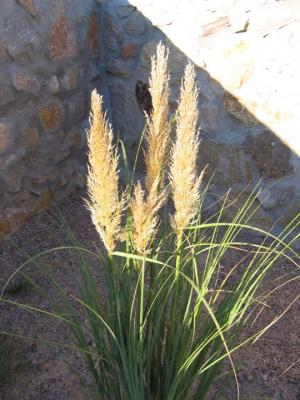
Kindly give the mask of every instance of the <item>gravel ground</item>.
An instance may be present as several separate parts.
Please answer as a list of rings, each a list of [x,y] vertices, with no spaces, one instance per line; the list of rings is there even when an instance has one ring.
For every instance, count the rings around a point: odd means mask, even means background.
[[[89,383],[84,364],[78,352],[44,344],[0,335],[0,400],[86,400],[91,398],[87,387]],[[279,322],[274,326],[253,346],[246,348],[234,355],[234,360],[237,366],[238,376],[242,400],[300,400],[300,300],[297,300]],[[32,255],[44,250],[68,243],[50,213],[43,213],[33,218],[23,229],[8,240],[0,241],[0,289],[7,278],[26,258],[27,254]],[[50,340],[66,344],[70,343],[68,332],[63,323],[39,314],[26,312],[15,306],[0,303],[0,331],[7,331],[30,337]],[[92,248],[99,242],[88,215],[82,204],[81,195],[77,194],[60,204],[60,210],[78,239]],[[281,313],[300,292],[298,281],[294,281],[276,293],[255,323],[255,329]],[[71,257],[63,262],[56,255],[49,255],[46,260],[56,278],[69,293],[76,293],[73,275],[75,264]],[[16,302],[26,303],[47,309],[49,305],[45,299],[34,291],[19,278],[13,281],[6,298]],[[274,287],[277,277],[290,271],[291,266],[286,263],[279,263],[270,274],[267,285],[267,289]],[[35,278],[47,291],[50,296],[54,294],[53,289],[42,273],[30,266],[26,271],[32,273]],[[230,383],[222,399],[229,400],[237,398],[234,383]],[[234,256],[230,256],[226,262],[234,262]],[[251,332],[250,327],[246,335]]]

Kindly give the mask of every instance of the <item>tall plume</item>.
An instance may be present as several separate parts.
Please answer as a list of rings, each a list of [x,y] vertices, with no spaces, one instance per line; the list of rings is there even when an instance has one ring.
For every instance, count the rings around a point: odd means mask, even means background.
[[[120,227],[122,214],[125,204],[125,196],[120,196],[119,192],[118,169],[118,158],[116,149],[113,145],[113,133],[111,128],[102,109],[103,103],[103,98],[94,90],[91,97],[90,129],[88,133],[88,146],[89,150],[88,154],[89,164],[88,168],[87,185],[89,198],[86,203],[91,215],[92,220],[109,254],[113,252],[120,233]]]
[[[147,126],[146,135],[147,147],[144,154],[146,166],[145,192],[139,182],[135,187],[131,208],[132,215],[133,241],[136,248],[139,253],[145,253],[149,244],[153,238],[157,230],[159,220],[158,216],[158,212],[165,202],[167,197],[167,192],[164,186],[164,178],[167,155],[169,150],[170,135],[169,106],[169,78],[167,65],[168,53],[162,43],[158,43],[156,55],[151,59],[151,75],[149,89],[152,100],[152,110],[151,114],[147,116]]]
[[[187,227],[196,214],[199,200],[199,190],[203,172],[199,176],[197,173],[197,159],[199,143],[197,124],[198,116],[198,109],[197,105],[198,91],[195,81],[195,71],[192,65],[188,64],[185,69],[184,78],[181,85],[180,99],[177,114],[176,139],[171,152],[171,156],[170,179],[175,210],[174,214],[171,218],[171,225],[177,232]]]
[[[157,47],[157,52],[151,61],[151,76],[149,84],[149,89],[152,100],[152,113],[147,118],[147,127],[146,134],[147,148],[145,152],[146,174],[145,184],[147,192],[149,193],[154,182],[158,178],[162,185],[164,176],[164,169],[169,148],[170,136],[170,131],[171,127],[169,119],[169,79],[167,61],[168,63],[168,52],[163,44],[159,43]]]

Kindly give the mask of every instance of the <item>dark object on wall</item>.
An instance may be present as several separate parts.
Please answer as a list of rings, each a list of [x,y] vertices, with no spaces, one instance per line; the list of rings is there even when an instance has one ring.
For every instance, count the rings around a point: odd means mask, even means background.
[[[140,108],[143,113],[145,112],[148,116],[150,115],[153,109],[151,95],[149,89],[149,84],[145,83],[141,81],[137,81],[135,89],[136,98]]]

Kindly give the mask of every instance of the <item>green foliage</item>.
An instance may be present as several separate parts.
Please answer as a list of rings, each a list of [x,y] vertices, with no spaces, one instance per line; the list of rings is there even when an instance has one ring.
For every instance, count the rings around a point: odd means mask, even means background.
[[[78,347],[83,349],[88,367],[95,380],[99,399],[154,399],[171,400],[187,398],[206,399],[211,393],[211,386],[218,377],[223,360],[229,358],[235,374],[231,355],[235,350],[259,337],[268,327],[241,342],[237,333],[258,305],[264,302],[267,294],[259,295],[258,290],[269,269],[282,257],[299,261],[298,256],[285,241],[294,227],[295,221],[277,238],[272,235],[247,225],[250,210],[257,194],[253,193],[231,223],[223,222],[222,215],[227,206],[226,200],[213,220],[201,221],[201,208],[197,219],[178,239],[172,231],[161,231],[159,236],[152,244],[151,253],[144,256],[134,254],[131,241],[130,222],[127,226],[128,237],[123,250],[117,251],[105,261],[103,256],[99,257],[99,267],[106,270],[107,296],[102,300],[88,264],[84,260],[84,253],[78,249],[82,278],[80,285],[81,298],[73,298],[85,310],[88,323],[84,330],[70,303],[66,303],[67,311],[72,314],[71,327]],[[228,251],[246,251],[243,262],[230,266],[220,275],[219,268]],[[260,243],[243,242],[240,238],[242,229],[266,234]],[[94,348],[89,345],[88,337],[92,337]]]
[[[72,333],[75,348],[81,351],[94,383],[94,398],[116,400],[149,400],[214,399],[217,394],[212,389],[215,382],[221,379],[220,371],[224,360],[229,359],[235,376],[232,353],[241,347],[257,340],[276,320],[246,339],[240,339],[239,332],[242,327],[252,316],[258,306],[265,303],[270,293],[260,293],[259,289],[270,268],[281,258],[288,259],[292,265],[299,267],[299,256],[292,250],[292,244],[299,236],[289,239],[292,231],[299,225],[299,216],[290,223],[278,237],[249,225],[249,220],[254,212],[253,206],[257,193],[253,192],[229,224],[225,219],[225,210],[232,205],[225,195],[219,210],[215,215],[205,218],[202,208],[205,195],[204,189],[200,201],[198,218],[178,237],[165,223],[152,243],[150,253],[144,256],[136,254],[132,246],[130,216],[128,211],[126,228],[127,238],[125,244],[109,257],[99,249],[93,253],[78,243],[67,226],[65,227],[70,241],[70,247],[57,248],[52,251],[72,252],[76,255],[81,277],[78,283],[80,296],[68,295],[53,278],[49,278],[57,289],[56,303],[52,301],[53,313],[22,306],[27,310],[44,313],[64,321]],[[105,271],[106,280],[102,291],[95,278],[95,267]],[[239,252],[243,256],[233,265],[226,264],[227,253]],[[260,234],[261,239],[250,242],[242,239],[244,232]],[[20,273],[24,265],[19,268]]]

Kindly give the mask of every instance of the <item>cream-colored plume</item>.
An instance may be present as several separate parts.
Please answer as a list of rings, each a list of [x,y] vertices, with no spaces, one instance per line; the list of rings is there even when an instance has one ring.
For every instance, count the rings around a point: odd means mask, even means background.
[[[198,91],[195,81],[195,69],[190,63],[185,69],[184,78],[182,82],[179,105],[177,113],[176,139],[171,152],[170,180],[175,208],[175,213],[171,218],[171,222],[172,226],[177,232],[187,227],[190,222],[197,213],[199,198],[199,189],[203,173],[199,176],[197,173],[197,158],[199,143],[197,124],[198,116],[198,108],[197,103]]]
[[[164,186],[164,172],[169,146],[170,138],[169,103],[169,79],[167,65],[168,53],[161,42],[157,47],[157,52],[151,61],[151,75],[149,88],[152,100],[152,111],[150,116],[147,116],[147,127],[146,134],[147,148],[145,152],[146,174],[145,183],[146,191],[143,190],[139,182],[135,187],[131,206],[132,218],[132,234],[134,244],[138,252],[142,254],[146,253],[148,246],[155,235],[159,222],[158,211],[166,201],[167,196],[167,192]]]
[[[119,192],[118,171],[118,158],[116,150],[112,143],[113,135],[111,128],[102,109],[103,101],[102,97],[94,90],[91,97],[90,129],[88,133],[88,146],[89,150],[88,155],[89,163],[87,181],[88,195],[87,206],[91,214],[92,220],[109,254],[113,252],[120,233],[120,227],[122,214],[125,204],[125,196],[120,196]]]
[[[168,63],[168,52],[163,44],[159,42],[156,54],[151,61],[151,76],[149,84],[149,89],[152,101],[152,111],[150,116],[147,116],[147,127],[146,134],[147,148],[145,152],[146,174],[145,184],[147,192],[150,193],[154,181],[159,177],[160,183],[159,187],[163,183],[164,171],[167,155],[169,149],[170,135],[170,131],[171,127],[169,119],[169,79],[167,61]]]
[[[158,179],[152,184],[150,192],[147,195],[139,182],[135,187],[133,199],[131,204],[132,220],[132,234],[133,242],[137,251],[141,254],[145,254],[157,230],[159,218],[158,217],[158,212],[166,200],[167,193],[165,190],[159,192],[158,189],[159,180]]]

